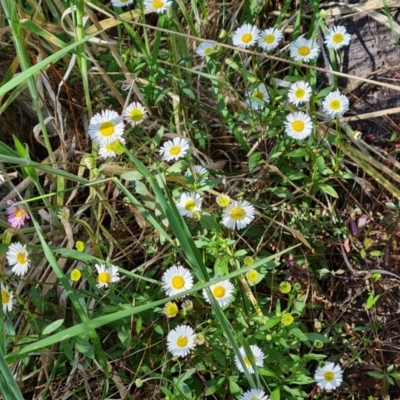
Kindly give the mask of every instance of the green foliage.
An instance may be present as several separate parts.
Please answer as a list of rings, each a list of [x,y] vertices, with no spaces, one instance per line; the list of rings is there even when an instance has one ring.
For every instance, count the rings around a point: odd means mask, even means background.
[[[15,296],[12,311],[6,311],[7,296],[2,296],[3,309],[0,345],[0,390],[5,398],[23,398],[18,384],[34,387],[28,378],[52,351],[58,358],[49,362],[49,379],[38,398],[46,399],[53,386],[78,370],[86,371],[85,382],[75,379],[69,395],[86,398],[91,390],[104,398],[118,390],[120,398],[217,399],[239,398],[249,389],[261,389],[272,399],[330,398],[318,392],[313,371],[326,360],[338,359],[350,368],[355,359],[361,364],[364,350],[372,345],[373,335],[384,327],[378,319],[349,328],[338,311],[335,294],[328,300],[325,290],[333,282],[349,282],[343,258],[350,267],[384,258],[386,249],[376,243],[376,229],[359,210],[348,211],[347,199],[357,203],[360,168],[397,199],[386,201],[387,212],[379,223],[387,228],[382,240],[393,239],[400,213],[399,175],[365,151],[353,147],[357,140],[340,115],[330,119],[321,112],[324,99],[337,88],[337,77],[328,86],[322,83],[312,62],[293,62],[284,50],[256,51],[230,46],[233,33],[241,21],[262,26],[287,27],[287,14],[293,15],[284,39],[292,41],[304,33],[313,40],[328,31],[317,1],[311,1],[312,18],[304,25],[305,5],[286,0],[277,10],[270,10],[271,5],[253,0],[239,7],[235,23],[223,2],[217,18],[208,1],[175,2],[150,23],[141,1],[126,10],[111,10],[105,5],[78,0],[63,4],[51,0],[42,4],[2,1],[21,71],[10,65],[0,89],[1,113],[28,88],[41,127],[29,141],[15,133],[12,144],[0,142],[1,173],[8,175],[4,185],[16,202],[11,206],[2,200],[2,208],[22,206],[30,217],[21,228],[11,227],[5,215],[0,220],[2,282],[11,286]],[[100,157],[110,144],[88,142],[86,133],[93,126],[92,111],[116,110],[121,116],[133,100],[143,104],[147,114],[137,123],[124,123],[124,140],[116,157]],[[35,78],[54,67],[58,89],[50,95],[58,142],[49,136],[42,112],[42,100]],[[374,270],[369,284],[363,284],[363,307],[372,314],[386,298],[379,287],[386,271]],[[26,276],[15,276],[6,255],[14,242],[26,243],[30,262]],[[169,293],[164,271],[175,265],[185,267],[195,283],[179,293]],[[193,346],[183,358],[173,353],[169,334],[183,325],[194,329]],[[310,134],[301,139],[290,134],[288,115],[305,111],[312,121]],[[304,104],[289,101],[290,85],[302,81],[310,83],[311,99]],[[171,160],[161,152],[168,139],[185,139],[191,150]],[[367,374],[380,381],[385,394],[400,376],[393,366]],[[202,40],[215,44],[210,55],[201,58],[193,51]],[[334,75],[340,66],[336,51],[327,51]],[[29,54],[38,47],[44,52],[42,60],[32,64]],[[222,305],[212,286],[216,285],[230,301]],[[38,159],[33,139],[42,144],[46,155]],[[341,396],[352,395],[350,383],[337,388]],[[181,202],[184,195],[201,201],[201,206]],[[269,100],[258,97],[263,83]],[[255,345],[262,353],[261,361],[252,354]],[[119,274],[112,281],[110,269],[115,266]],[[16,10],[29,18],[18,19]],[[65,220],[58,215],[68,209]],[[98,266],[106,268],[102,278]],[[229,280],[233,293],[224,285]],[[348,229],[354,224],[357,234]]]

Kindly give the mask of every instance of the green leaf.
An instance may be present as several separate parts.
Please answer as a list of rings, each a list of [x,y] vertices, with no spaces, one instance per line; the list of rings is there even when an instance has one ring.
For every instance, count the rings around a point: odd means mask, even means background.
[[[380,295],[373,296],[375,295],[371,294],[370,294],[367,300],[366,307],[369,310],[374,306],[380,297]]]
[[[333,86],[329,86],[323,89],[317,94],[316,99],[320,99],[326,96],[334,89]]]
[[[287,152],[287,157],[295,158],[299,158],[304,157],[308,154],[306,150],[304,148],[300,148],[295,150],[294,150],[288,153]]]
[[[308,339],[307,335],[298,328],[293,328],[290,330],[291,334],[292,334],[301,341],[308,341]]]
[[[65,319],[59,319],[50,324],[42,330],[42,335],[47,335],[55,331],[56,330],[63,324],[64,320]]]
[[[241,392],[241,388],[240,387],[235,381],[232,377],[228,377],[229,381],[230,393],[235,396],[239,396]]]
[[[281,389],[277,388],[271,393],[270,398],[270,400],[280,400],[280,390]]]
[[[276,187],[272,188],[269,188],[268,191],[269,191],[276,195],[276,196],[281,198],[292,199],[294,198],[292,194],[287,188],[283,187]]]
[[[252,154],[251,155],[249,158],[249,171],[251,171],[256,167],[258,166],[262,156],[261,152],[256,152]]]
[[[384,378],[385,375],[382,373],[373,371],[369,371],[368,374],[369,375],[372,377],[380,380],[380,379]]]
[[[131,171],[121,174],[120,178],[129,181],[133,181],[142,180],[144,176],[137,171]]]
[[[226,377],[222,377],[218,379],[219,380],[214,379],[206,383],[208,387],[208,388],[206,391],[205,396],[209,396],[213,394],[222,386],[226,379],[224,378]]]
[[[93,349],[89,342],[81,337],[77,336],[75,339],[75,348],[82,354],[87,357],[91,359],[94,359],[94,354]]]
[[[135,184],[135,192],[140,195],[147,196],[151,197],[150,196],[150,193],[147,188],[145,184],[144,183],[140,181],[136,181]]]
[[[318,186],[317,187],[324,192],[333,197],[337,198],[339,197],[337,192],[336,191],[332,186],[325,184],[318,184]]]
[[[329,343],[330,341],[327,337],[323,335],[318,333],[309,332],[305,333],[305,334],[308,340],[314,342],[318,340],[322,342],[323,343]]]
[[[260,328],[264,331],[270,329],[274,327],[280,323],[281,319],[281,317],[277,316],[275,316],[271,318]]]

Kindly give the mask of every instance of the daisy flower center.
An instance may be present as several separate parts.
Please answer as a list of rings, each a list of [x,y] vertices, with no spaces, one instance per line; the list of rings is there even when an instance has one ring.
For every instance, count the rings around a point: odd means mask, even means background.
[[[304,124],[303,121],[299,120],[295,120],[297,121],[292,122],[292,129],[296,132],[302,132],[304,128]]]
[[[10,299],[10,295],[7,291],[3,291],[1,292],[2,298],[2,304],[8,304]]]
[[[196,202],[192,199],[186,201],[184,207],[186,210],[191,211],[195,208],[196,204]]]
[[[143,112],[139,109],[136,108],[136,109],[131,110],[129,116],[132,121],[137,122],[141,121],[143,118]]]
[[[267,34],[264,38],[264,42],[268,44],[270,44],[274,42],[275,40],[275,36],[272,34]]]
[[[257,98],[262,101],[263,99],[264,101],[264,94],[260,91],[255,91],[252,96],[253,98]]]
[[[335,33],[332,37],[333,42],[336,44],[341,44],[344,40],[344,36],[340,33]]]
[[[242,36],[242,42],[244,43],[248,43],[252,41],[253,37],[254,36],[250,33],[247,33]]]
[[[24,214],[21,209],[17,208],[15,212],[15,216],[19,219],[23,219],[24,218]]]
[[[210,55],[213,51],[213,49],[211,48],[207,48],[204,50],[204,54],[206,55]]]
[[[248,278],[250,281],[255,282],[257,281],[259,275],[257,271],[253,270],[248,273]]]
[[[218,204],[222,207],[227,207],[230,203],[230,198],[226,196],[222,196],[218,199],[217,200]]]
[[[73,269],[75,270],[71,271],[71,275],[70,276],[72,281],[78,281],[81,277],[81,271],[77,269]]]
[[[305,90],[301,88],[297,89],[294,93],[295,97],[299,99],[303,98],[305,94]]]
[[[187,346],[188,342],[188,338],[185,336],[179,336],[176,342],[177,346],[182,347],[183,347]]]
[[[174,289],[182,289],[180,288],[184,287],[185,281],[183,277],[179,276],[174,276],[171,283]]]
[[[112,122],[108,121],[104,122],[100,125],[99,133],[100,131],[101,136],[106,137],[112,136],[114,134],[115,128],[114,124]]]
[[[232,218],[237,221],[240,220],[242,220],[245,216],[246,214],[244,209],[240,207],[235,207],[237,208],[233,208],[230,214],[231,218]]]
[[[250,367],[252,365],[250,360],[246,355],[244,358],[245,365],[248,367]]]
[[[334,373],[330,371],[328,371],[324,373],[324,380],[328,382],[330,382],[334,380]]]
[[[282,316],[282,323],[286,326],[288,326],[292,324],[294,320],[293,316],[289,313],[287,313]]]
[[[341,106],[341,104],[339,100],[332,100],[330,104],[330,108],[335,111],[336,111],[340,110]]]
[[[222,298],[224,297],[226,292],[225,288],[221,286],[218,286],[213,289],[213,293],[214,297],[218,298]]]
[[[171,156],[176,156],[180,154],[182,149],[181,148],[180,146],[174,145],[176,146],[172,146],[169,151]]]
[[[106,150],[113,151],[119,155],[123,153],[124,151],[122,146],[120,142],[118,141],[114,141],[116,142],[112,142],[109,146],[111,146]]]
[[[21,252],[20,252],[18,253],[17,254],[16,259],[19,264],[25,264],[27,262],[27,258],[25,254]]]
[[[167,306],[165,311],[167,315],[171,316],[175,316],[177,314],[178,310],[178,308],[176,304],[174,303],[169,303]]]
[[[307,46],[300,46],[298,49],[298,53],[299,55],[304,57],[309,55],[310,53],[310,48]]]
[[[164,2],[161,0],[156,0],[152,2],[152,7],[155,9],[159,9],[163,7],[164,6]]]
[[[249,400],[260,400],[260,398],[258,397],[254,397]]]
[[[104,284],[105,283],[109,283],[111,280],[111,275],[107,272],[101,272],[100,274],[99,272],[98,280],[99,282]]]

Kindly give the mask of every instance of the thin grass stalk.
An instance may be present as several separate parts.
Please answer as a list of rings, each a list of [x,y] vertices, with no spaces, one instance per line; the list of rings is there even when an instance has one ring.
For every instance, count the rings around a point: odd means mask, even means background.
[[[4,400],[25,400],[17,384],[14,379],[12,374],[8,367],[3,350],[0,347],[0,391],[2,395]]]
[[[83,306],[84,302],[78,297],[75,291],[71,287],[68,279],[60,268],[54,255],[47,243],[42,233],[39,225],[28,206],[27,206],[32,221],[36,229],[36,232],[41,243],[44,254],[57,277],[59,281],[66,291],[78,315],[82,322],[88,322],[91,320]],[[88,333],[94,347],[95,352],[105,375],[105,384],[103,393],[108,393],[109,377],[109,371],[107,359],[104,353],[99,339],[95,330],[89,330]]]
[[[88,72],[88,66],[85,49],[86,45],[84,41],[77,46],[78,51],[78,55],[77,59],[78,65],[81,75],[81,80],[83,84],[85,99],[89,117],[93,116],[92,115],[92,109],[90,93],[89,87]],[[82,41],[85,37],[83,22],[83,17],[85,8],[85,4],[84,0],[72,0],[71,2],[73,5],[72,10],[73,20],[75,24],[74,29],[77,42]]]
[[[15,49],[18,56],[22,71],[24,72],[30,69],[31,66],[29,56],[25,44],[24,36],[22,32],[19,19],[17,15],[17,10],[15,1],[9,0],[1,0],[2,5],[10,26]],[[55,161],[54,156],[44,120],[40,104],[41,100],[35,80],[33,76],[30,76],[25,79],[27,79],[29,91],[34,105],[37,116],[38,117],[47,151],[49,155],[51,162]]]

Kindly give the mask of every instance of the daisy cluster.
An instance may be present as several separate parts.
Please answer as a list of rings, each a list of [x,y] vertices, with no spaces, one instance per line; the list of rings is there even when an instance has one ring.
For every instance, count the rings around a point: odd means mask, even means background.
[[[189,270],[180,265],[173,265],[165,271],[162,277],[162,288],[167,296],[173,296],[190,290],[193,286],[193,276]],[[173,356],[184,357],[190,353],[197,343],[195,331],[188,325],[181,325],[170,331],[167,337],[167,347],[169,351]],[[219,306],[223,308],[229,305],[234,297],[234,285],[228,280],[224,280],[216,283],[212,283],[209,287],[209,292],[203,288],[202,296],[206,302],[211,303],[210,295],[212,296]],[[264,353],[257,345],[250,345],[250,354],[241,346],[240,353],[242,361],[236,355],[235,363],[239,371],[244,372],[245,368],[251,373],[255,373],[254,366],[263,366]],[[178,305],[174,302],[167,302],[164,308],[164,314],[169,318],[175,317],[179,311]],[[183,294],[181,297],[187,296]]]
[[[252,222],[255,216],[255,207],[246,200],[238,201],[233,201],[227,194],[220,194],[216,199],[217,204],[224,209],[222,216],[222,222],[225,227],[232,229],[243,229]],[[165,142],[161,147],[159,151],[164,161],[175,161],[186,156],[190,149],[189,142],[185,139],[180,137]],[[203,199],[200,194],[193,192],[183,192],[179,200],[176,204],[178,210],[181,215],[185,217],[193,217],[202,211],[202,205]],[[193,171],[189,168],[184,175],[192,178],[194,173],[199,181],[207,179],[208,170],[199,165],[195,165]]]
[[[88,133],[93,142],[99,146],[99,155],[103,158],[111,158],[123,153],[122,145],[126,143],[123,137],[125,129],[125,123],[127,123],[134,127],[143,122],[147,115],[147,111],[145,107],[138,102],[133,102],[128,105],[121,116],[115,110],[104,110],[92,117],[89,124]]]
[[[271,51],[278,47],[283,38],[283,32],[274,27],[262,30],[251,24],[247,23],[237,28],[232,37],[233,45],[242,48],[247,48],[256,44],[266,51]],[[313,121],[306,111],[297,110],[287,115],[284,122],[285,133],[291,138],[297,140],[303,140],[310,136],[313,130]],[[298,38],[288,45],[290,57],[295,61],[307,63],[317,58],[320,50],[316,42],[311,39]],[[322,102],[322,111],[330,118],[342,117],[349,110],[349,99],[336,90],[326,96]],[[329,29],[323,38],[328,49],[336,51],[349,44],[351,38],[344,26],[334,26]],[[288,94],[288,102],[297,107],[308,103],[312,95],[311,85],[305,81],[297,81],[290,86]],[[270,100],[268,89],[263,82],[247,93],[246,102],[249,107],[254,110],[263,110]],[[208,42],[202,42],[197,48],[196,53],[202,57],[211,55],[215,50],[215,44]]]
[[[283,32],[277,28],[274,27],[262,30],[252,24],[246,23],[236,29],[232,37],[233,45],[244,49],[256,44],[264,50],[269,51],[276,49],[279,45],[283,38]],[[319,47],[313,39],[299,38],[290,43],[289,49],[290,57],[299,62],[308,62],[316,58],[319,53]],[[334,26],[328,30],[324,37],[324,41],[328,49],[338,50],[350,43],[351,38],[344,26]]]
[[[172,0],[143,0],[143,6],[146,12],[152,12],[161,13],[166,11],[168,7],[172,4]],[[113,6],[116,7],[124,7],[134,3],[134,0],[111,0]]]

